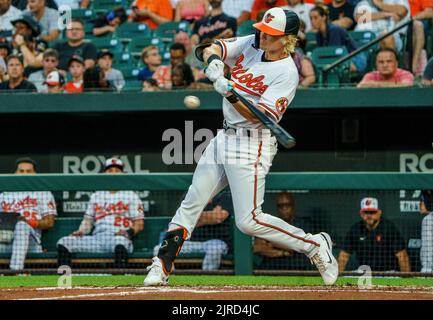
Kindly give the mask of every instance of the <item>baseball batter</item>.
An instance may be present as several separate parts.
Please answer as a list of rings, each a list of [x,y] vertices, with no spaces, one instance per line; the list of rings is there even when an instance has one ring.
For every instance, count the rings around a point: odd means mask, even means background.
[[[35,253],[42,253],[41,238],[41,231],[53,228],[56,214],[57,216],[56,204],[52,193],[48,191],[33,192],[29,192],[4,192],[0,194],[0,211],[7,213],[17,213],[20,215],[9,240],[4,238],[0,242],[0,252],[5,253],[12,252],[10,263],[10,269],[18,272],[24,269],[25,258],[28,252]],[[31,158],[22,158],[17,160],[16,174],[36,174],[36,163]]]
[[[74,232],[69,236],[61,238],[57,244],[59,255],[59,265],[71,265],[71,253],[85,252],[96,253],[115,253],[115,266],[121,268],[126,267],[128,254],[133,251],[132,238],[144,229],[144,212],[143,205],[137,194],[132,191],[96,191],[91,197],[85,214],[82,222],[78,230]],[[104,168],[104,173],[123,173],[124,165],[120,159],[112,158],[106,161]],[[93,234],[89,234],[93,227]]]
[[[195,53],[207,64],[206,75],[213,82],[215,90],[223,96],[224,129],[212,140],[203,154],[194,173],[192,184],[171,222],[165,238],[158,253],[149,269],[144,285],[166,285],[175,259],[184,241],[190,237],[203,209],[209,200],[229,185],[232,194],[236,225],[245,234],[261,238],[274,243],[279,247],[304,253],[317,267],[326,285],[334,284],[338,275],[338,264],[332,253],[332,242],[328,234],[322,233],[313,235],[293,226],[274,216],[263,212],[261,208],[265,191],[265,179],[277,150],[277,141],[248,108],[230,92],[231,86],[268,116],[278,122],[294,97],[298,82],[297,70],[291,55],[295,49],[299,27],[299,19],[295,12],[278,8],[272,8],[266,12],[261,22],[255,24],[256,35],[224,40],[219,40],[202,50],[202,58],[199,50]],[[224,77],[224,64],[231,68],[231,82]]]

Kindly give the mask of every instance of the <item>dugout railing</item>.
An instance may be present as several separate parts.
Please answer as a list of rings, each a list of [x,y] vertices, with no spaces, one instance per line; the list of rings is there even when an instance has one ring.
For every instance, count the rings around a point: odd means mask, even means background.
[[[384,211],[383,216],[392,221],[400,233],[407,251],[411,268],[409,273],[396,270],[372,270],[374,275],[425,276],[432,276],[427,272],[420,273],[422,266],[420,261],[421,239],[421,227],[424,218],[419,212],[420,190],[430,190],[433,185],[433,175],[429,173],[361,172],[335,172],[321,173],[317,172],[287,173],[276,172],[268,175],[266,189],[264,211],[277,215],[278,205],[276,200],[281,192],[290,192],[296,200],[296,210],[301,222],[299,226],[316,230],[322,229],[330,233],[334,241],[334,254],[338,257],[347,232],[353,224],[359,221],[359,203],[363,197],[374,197],[379,199],[379,207]],[[34,274],[52,274],[57,272],[57,260],[56,243],[59,238],[68,234],[77,228],[84,212],[84,207],[80,207],[75,214],[68,213],[65,204],[66,194],[71,201],[73,192],[82,193],[98,190],[128,190],[148,192],[146,200],[159,204],[146,210],[145,227],[138,240],[142,243],[135,246],[134,252],[129,258],[130,265],[124,269],[114,268],[112,264],[113,255],[85,253],[74,257],[78,273],[146,273],[145,269],[154,253],[153,247],[161,240],[160,233],[169,220],[191,182],[192,173],[150,173],[145,174],[87,175],[42,174],[32,175],[0,175],[0,191],[6,192],[51,191],[58,205],[59,215],[53,228],[43,233],[44,252],[27,254],[25,271]],[[260,267],[260,256],[256,254],[253,239],[239,232],[235,226],[233,215],[229,218],[230,249],[224,253],[218,270],[210,271],[202,270],[203,254],[180,254],[175,273],[214,273],[243,275],[260,274],[302,274],[317,275],[317,271],[312,267],[303,267],[309,263],[305,257],[297,258],[303,266],[298,268],[299,264],[268,264],[266,268]],[[15,273],[9,270],[10,254],[0,253],[0,274]],[[344,275],[356,275],[356,254],[353,254]],[[228,203],[231,201],[229,192],[225,191]]]

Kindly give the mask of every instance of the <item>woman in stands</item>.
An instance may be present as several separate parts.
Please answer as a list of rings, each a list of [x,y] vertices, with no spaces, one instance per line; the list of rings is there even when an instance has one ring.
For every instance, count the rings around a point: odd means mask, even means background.
[[[192,23],[203,18],[203,17],[207,16],[209,12],[208,7],[209,9],[209,4],[208,0],[179,0],[176,5],[175,14],[175,21],[187,21],[190,23]]]

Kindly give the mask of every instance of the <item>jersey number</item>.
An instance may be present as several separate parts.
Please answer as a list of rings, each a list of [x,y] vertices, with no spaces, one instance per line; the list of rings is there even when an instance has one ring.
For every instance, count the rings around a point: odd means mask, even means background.
[[[28,211],[24,211],[23,214],[26,220],[37,220],[37,212],[33,211],[32,212]]]
[[[127,228],[130,226],[130,221],[128,217],[117,216],[116,218],[115,216],[114,226],[118,227],[122,227]]]

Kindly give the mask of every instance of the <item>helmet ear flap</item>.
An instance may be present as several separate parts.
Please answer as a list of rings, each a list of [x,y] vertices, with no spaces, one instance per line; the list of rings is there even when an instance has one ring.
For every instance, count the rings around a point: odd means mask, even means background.
[[[261,31],[257,29],[255,31],[255,41],[253,46],[257,51],[260,47],[260,35]]]

